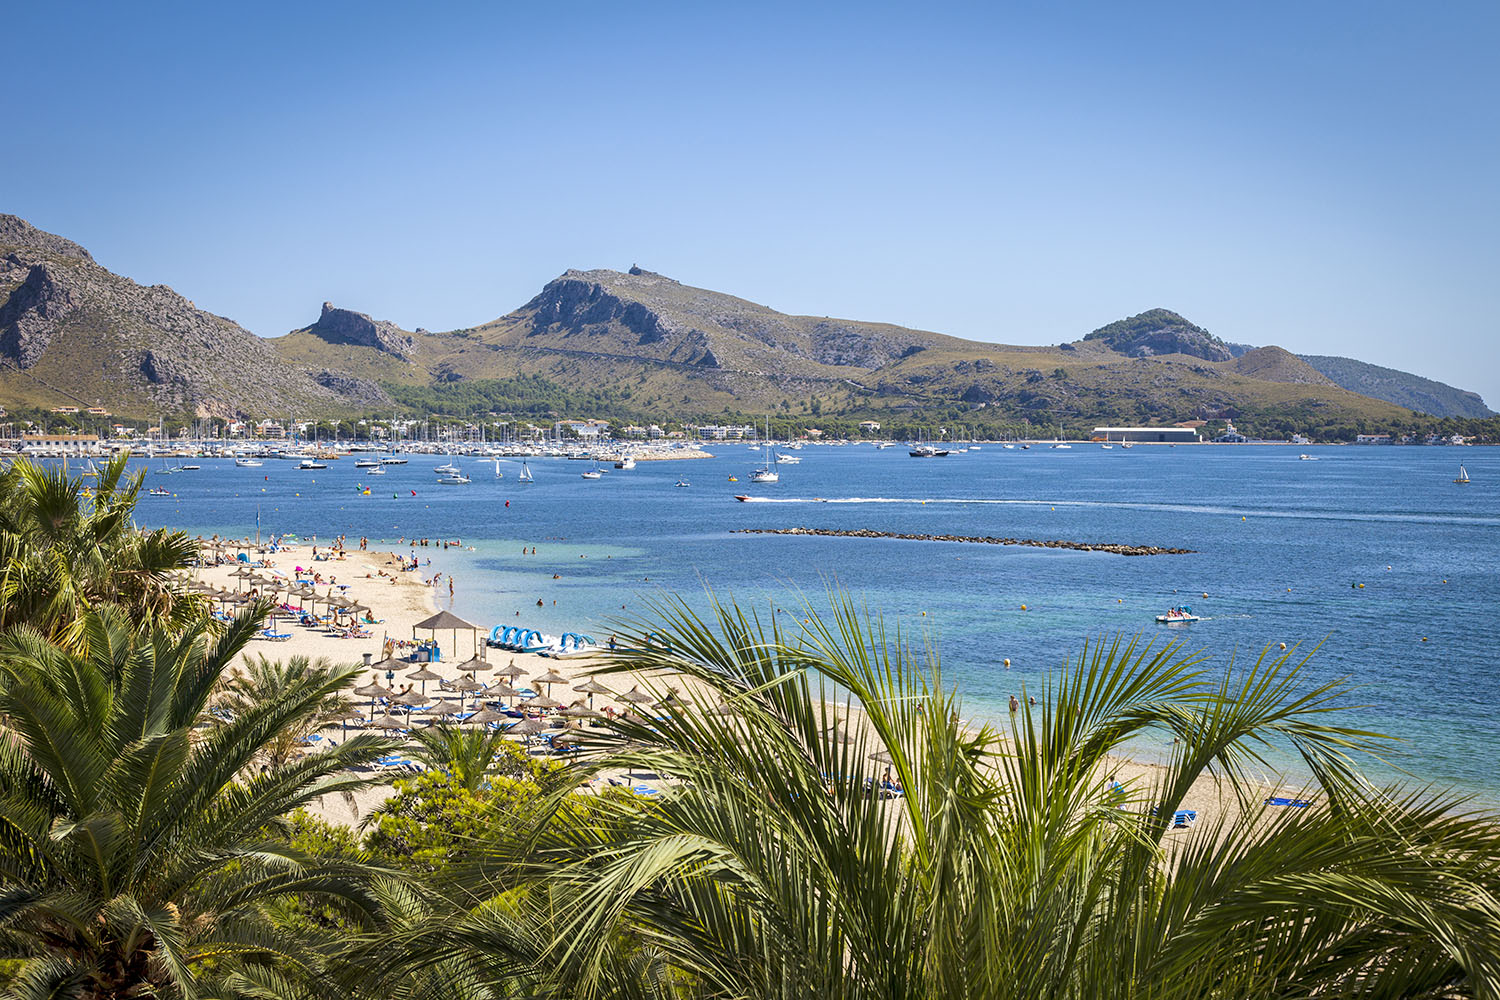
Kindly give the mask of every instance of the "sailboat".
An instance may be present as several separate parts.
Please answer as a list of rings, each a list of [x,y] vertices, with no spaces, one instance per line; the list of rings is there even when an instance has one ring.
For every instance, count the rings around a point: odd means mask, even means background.
[[[1465,467],[1461,464],[1459,478],[1453,480],[1454,484],[1464,485],[1468,485],[1471,481]]]
[[[759,468],[752,472],[751,481],[757,483],[774,483],[779,482],[779,474],[773,466],[778,462],[774,446],[770,441],[769,424],[769,418],[767,418],[766,429],[768,456],[765,463]]]
[[[523,461],[521,470],[517,478],[518,482],[530,484],[535,481],[526,463]]]

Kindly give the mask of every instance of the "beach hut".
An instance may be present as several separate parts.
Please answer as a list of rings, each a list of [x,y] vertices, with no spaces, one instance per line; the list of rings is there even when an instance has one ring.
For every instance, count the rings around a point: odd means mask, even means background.
[[[418,623],[413,626],[413,640],[418,630],[425,630],[433,632],[435,642],[437,630],[451,630],[453,637],[453,650],[456,657],[456,630],[465,629],[470,630],[474,640],[474,656],[478,657],[478,628],[448,611],[440,612]]]

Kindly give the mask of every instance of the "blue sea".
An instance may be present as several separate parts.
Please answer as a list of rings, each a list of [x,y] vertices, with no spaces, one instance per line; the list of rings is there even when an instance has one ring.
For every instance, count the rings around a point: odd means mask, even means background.
[[[999,718],[1011,693],[1034,690],[1080,655],[1086,641],[1122,636],[1181,643],[1219,670],[1283,643],[1314,652],[1308,680],[1349,679],[1347,721],[1401,738],[1393,761],[1417,780],[1470,790],[1487,803],[1500,802],[1500,572],[1500,449],[1225,446],[1005,450],[996,444],[945,458],[911,459],[904,448],[808,446],[774,485],[748,482],[761,453],[727,443],[711,459],[647,463],[586,481],[582,462],[532,458],[533,486],[517,483],[518,461],[500,465],[459,457],[473,485],[435,486],[437,458],[418,456],[373,480],[346,458],[318,472],[270,459],[259,470],[203,459],[201,471],[147,478],[177,495],[141,498],[141,523],[239,535],[285,531],[326,540],[339,533],[410,554],[412,538],[461,539],[465,549],[417,548],[418,557],[457,579],[452,609],[471,621],[608,635],[612,620],[640,615],[645,598],[674,592],[706,610],[704,591],[792,613],[836,584],[940,651],[945,682],[960,689],[967,719]],[[1194,554],[1139,557],[1026,547],[897,540],[736,534],[732,529],[799,527],[1137,544],[1194,549]],[[1157,626],[1153,616],[1185,603],[1205,620],[1186,626]],[[1462,461],[1474,480],[1468,487],[1452,484]],[[1166,747],[1141,746],[1140,756],[1166,755]],[[736,503],[735,493],[753,494],[766,502]]]

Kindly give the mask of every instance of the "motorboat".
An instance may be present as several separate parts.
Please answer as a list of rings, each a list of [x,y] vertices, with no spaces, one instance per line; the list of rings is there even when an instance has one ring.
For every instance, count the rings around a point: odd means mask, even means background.
[[[368,470],[367,474],[373,476],[382,476],[386,474],[386,470],[377,466]]]
[[[593,480],[601,479],[603,476],[603,472],[596,468],[581,473],[581,478]]]
[[[148,490],[148,494],[152,496],[171,496],[173,495],[171,491],[163,487],[152,487]]]
[[[777,464],[800,464],[801,458],[797,456],[783,454],[779,454],[776,459]]]
[[[691,486],[690,482],[680,479],[673,485],[677,488],[687,488]]]
[[[322,470],[327,468],[327,464],[311,459],[303,459],[299,464],[298,468],[302,470]]]
[[[1156,616],[1155,621],[1160,624],[1180,624],[1200,621],[1201,617],[1193,613],[1191,608],[1186,606],[1170,608],[1165,614]]]
[[[379,460],[361,459],[354,463],[354,468],[372,468],[379,467],[381,463]]]
[[[408,460],[404,458],[394,457],[384,457],[380,459],[381,465],[402,465],[407,464]]]
[[[1315,461],[1319,460],[1316,457],[1309,454],[1304,453],[1299,455],[1299,460],[1304,461]]]
[[[616,469],[629,470],[636,468],[636,462],[633,456],[627,455],[613,463]]]
[[[471,479],[460,474],[454,474],[440,478],[435,482],[439,485],[466,485],[472,483]]]
[[[734,498],[736,501],[743,502],[749,502],[752,498],[747,495],[735,495]]]
[[[933,457],[946,457],[950,454],[948,450],[944,449],[939,449],[930,445],[920,445],[911,449],[909,452],[910,457],[918,458]]]
[[[264,463],[257,459],[249,457],[239,457],[235,459],[235,466],[243,468],[256,468],[263,467]]]
[[[185,464],[178,467],[178,471],[199,471],[202,466],[195,464]]]

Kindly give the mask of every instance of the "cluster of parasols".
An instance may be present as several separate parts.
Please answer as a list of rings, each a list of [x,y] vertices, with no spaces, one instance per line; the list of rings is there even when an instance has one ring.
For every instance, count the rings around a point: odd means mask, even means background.
[[[674,690],[662,697],[640,690],[638,685],[619,695],[592,677],[572,689],[581,696],[568,705],[552,696],[553,685],[569,683],[569,679],[552,669],[531,678],[529,683],[545,689],[541,694],[529,687],[518,687],[527,672],[513,663],[499,668],[477,656],[456,666],[461,678],[450,682],[426,666],[405,675],[405,679],[421,686],[419,691],[410,684],[400,691],[379,682],[382,671],[393,682],[396,671],[413,665],[406,660],[390,658],[371,665],[375,679],[352,692],[370,700],[368,729],[410,730],[416,715],[427,716],[430,725],[449,719],[463,725],[509,725],[506,732],[529,737],[554,729],[558,720],[578,721],[603,717],[612,711],[594,709],[595,696],[613,699],[629,706],[615,717],[644,724],[645,720],[634,713],[643,705],[662,710],[688,701]],[[435,699],[425,693],[429,681],[439,682],[440,692]],[[476,674],[493,671],[496,681],[487,684],[477,681]],[[385,713],[375,718],[376,700],[384,702]],[[505,712],[489,707],[508,700]],[[357,721],[364,716],[356,712],[344,721]]]
[[[307,612],[316,614],[317,605],[324,605],[326,614],[332,615],[331,624],[337,625],[339,617],[346,614],[352,617],[372,614],[371,608],[344,596],[340,591],[343,587],[331,586],[327,594],[319,594],[311,584],[291,582],[261,573],[250,566],[239,566],[229,573],[236,581],[236,589],[220,588],[193,580],[180,581],[185,591],[204,595],[226,606],[231,605],[241,606],[259,598],[276,603],[271,612],[271,623],[274,628],[277,617],[294,613],[290,606],[296,601],[295,613]]]

